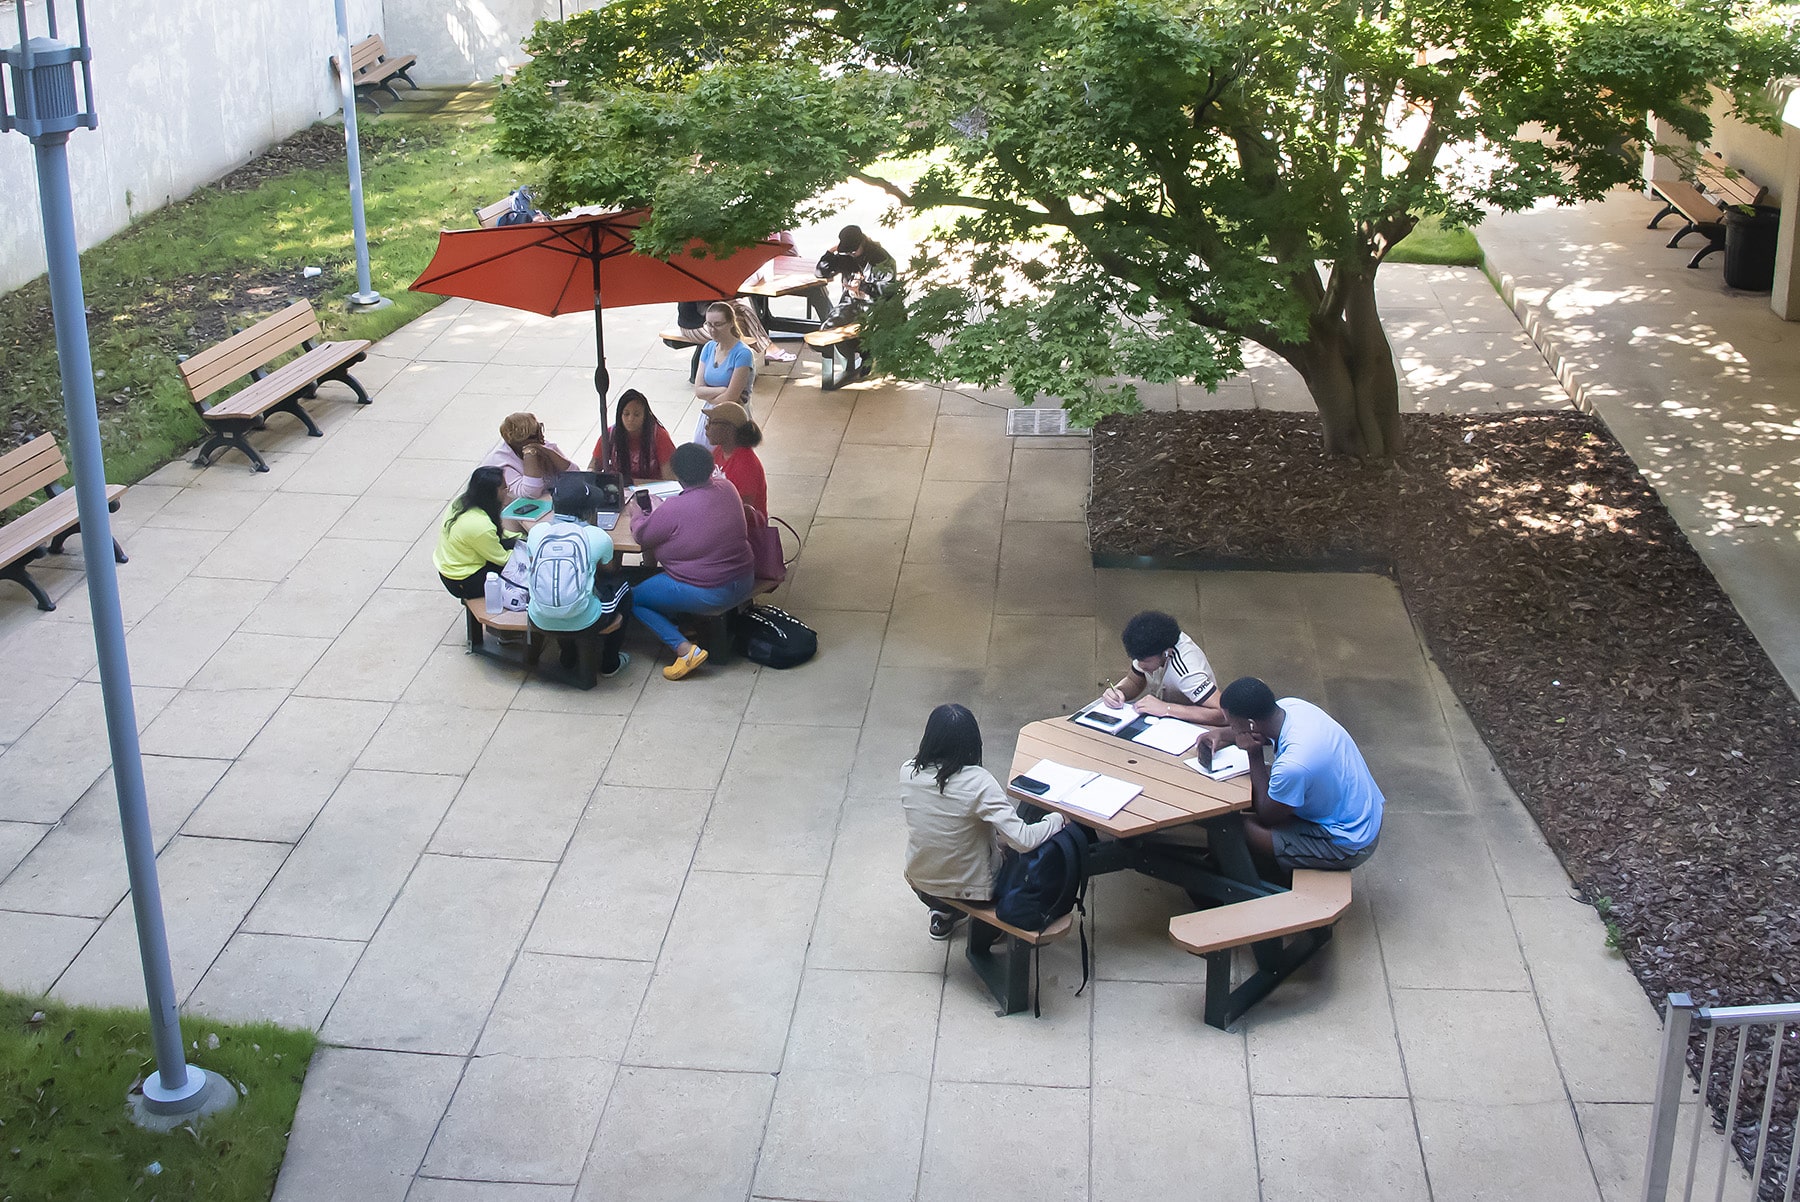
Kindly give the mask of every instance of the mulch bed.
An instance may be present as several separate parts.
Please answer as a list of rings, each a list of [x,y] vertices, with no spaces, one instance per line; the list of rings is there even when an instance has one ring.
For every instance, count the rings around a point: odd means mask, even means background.
[[[1387,565],[1446,677],[1585,898],[1600,904],[1632,969],[1651,998],[1686,990],[1703,1006],[1787,1002],[1800,996],[1800,799],[1800,705],[1625,451],[1595,418],[1568,412],[1491,416],[1407,416],[1405,458],[1386,466],[1323,458],[1312,415],[1231,411],[1111,416],[1094,429],[1090,541],[1097,556],[1142,556],[1196,566]],[[1790,1028],[1771,1132],[1769,1164],[1785,1166],[1795,1118],[1799,1051]],[[1733,1140],[1746,1156],[1753,1152],[1769,1050],[1766,1037],[1753,1054]]]

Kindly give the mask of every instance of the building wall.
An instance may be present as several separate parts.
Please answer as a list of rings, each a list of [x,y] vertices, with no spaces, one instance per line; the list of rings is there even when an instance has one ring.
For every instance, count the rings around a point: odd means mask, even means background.
[[[1751,179],[1769,189],[1766,203],[1778,206],[1781,202],[1788,150],[1784,137],[1747,124],[1729,115],[1729,102],[1716,99],[1709,110],[1714,126],[1709,148],[1722,154],[1725,161]],[[1794,136],[1790,129],[1786,137]]]
[[[77,236],[83,249],[102,241],[140,217],[224,174],[275,142],[339,110],[337,84],[328,64],[336,44],[333,0],[180,0],[150,5],[137,0],[87,0],[98,130],[75,130],[68,144]],[[0,291],[14,289],[45,271],[33,146],[17,132],[0,135]],[[383,0],[345,0],[352,40],[383,30]],[[17,40],[15,9],[0,2],[0,42],[11,47]],[[44,31],[41,0],[31,0],[26,8],[34,37]],[[65,2],[58,11],[72,19],[73,5]]]

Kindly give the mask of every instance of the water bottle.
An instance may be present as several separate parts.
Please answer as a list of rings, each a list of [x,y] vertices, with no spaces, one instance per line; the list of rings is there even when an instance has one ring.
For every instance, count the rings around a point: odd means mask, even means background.
[[[503,609],[502,585],[498,576],[490,573],[486,578],[484,583],[486,612],[490,615],[499,615]]]

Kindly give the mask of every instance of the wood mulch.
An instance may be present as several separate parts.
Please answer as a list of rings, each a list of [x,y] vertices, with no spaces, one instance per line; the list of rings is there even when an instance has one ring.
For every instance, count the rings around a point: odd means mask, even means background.
[[[1094,429],[1090,538],[1095,554],[1145,556],[1196,566],[1386,565],[1434,655],[1506,775],[1587,900],[1599,903],[1630,966],[1652,999],[1686,990],[1703,1006],[1788,1002],[1800,994],[1800,705],[1630,458],[1596,419],[1570,412],[1475,416],[1407,416],[1405,457],[1386,466],[1323,458],[1313,415],[1233,411],[1110,416]],[[1778,1082],[1765,1197],[1786,1165],[1799,1089],[1800,1046],[1791,1027]],[[1733,1138],[1742,1154],[1753,1152],[1770,1048],[1754,1048]]]

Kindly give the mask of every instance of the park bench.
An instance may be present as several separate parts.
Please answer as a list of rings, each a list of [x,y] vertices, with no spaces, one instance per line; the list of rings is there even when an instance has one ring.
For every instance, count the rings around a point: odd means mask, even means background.
[[[1224,1030],[1330,939],[1333,926],[1351,903],[1351,872],[1295,869],[1291,890],[1175,916],[1169,921],[1170,940],[1190,953],[1205,956],[1207,965],[1204,1019],[1208,1025]],[[1252,946],[1258,970],[1234,990],[1231,983],[1233,949]],[[1301,936],[1284,945],[1281,940],[1289,935]]]
[[[1707,241],[1686,266],[1696,269],[1706,256],[1723,248],[1725,241],[1724,213],[1729,206],[1755,206],[1762,201],[1767,189],[1726,166],[1717,154],[1701,159],[1693,170],[1693,183],[1685,179],[1652,180],[1650,186],[1652,193],[1665,204],[1649,222],[1648,228],[1656,229],[1664,218],[1672,214],[1679,214],[1686,222],[1672,237],[1667,245],[1675,249],[1688,234],[1700,233]]]
[[[27,570],[26,564],[50,553],[60,554],[68,537],[81,532],[75,492],[56,483],[69,471],[54,436],[47,433],[0,457],[0,512],[42,490],[46,499],[24,514],[0,526],[0,577],[18,582],[32,595],[41,611],[54,611],[55,605]],[[117,511],[119,497],[127,490],[124,485],[106,485],[108,511]],[[112,541],[116,562],[126,563],[128,559],[116,540]]]
[[[191,392],[194,409],[213,432],[193,460],[197,466],[207,466],[214,451],[227,446],[237,447],[250,459],[254,472],[270,470],[246,437],[249,430],[264,428],[266,415],[280,411],[296,417],[314,438],[323,434],[299,402],[316,395],[318,385],[327,380],[341,381],[353,390],[360,405],[372,400],[347,369],[364,359],[369,342],[362,340],[317,343],[322,331],[310,301],[300,301],[180,363],[181,372]],[[247,375],[251,383],[209,408],[204,405],[207,398]],[[303,352],[295,358],[272,368],[274,361],[295,348]]]
[[[1028,931],[999,920],[993,905],[946,898],[940,900],[964,912],[971,919],[966,956],[1005,1016],[1020,1012],[1034,1004],[1031,987],[1039,946],[1065,937],[1075,924],[1072,911],[1056,919],[1041,931]],[[1003,942],[1003,950],[995,952],[994,944]]]
[[[808,332],[803,337],[806,344],[820,352],[822,364],[821,391],[833,391],[851,381],[852,365],[850,357],[839,349],[842,343],[856,339],[860,332],[860,322]]]
[[[378,90],[385,90],[397,101],[401,98],[391,82],[397,77],[405,80],[412,89],[417,90],[417,85],[410,75],[410,70],[417,60],[416,54],[390,58],[380,35],[372,34],[351,48],[352,82],[359,99],[366,98],[378,114],[383,111],[373,95]],[[333,55],[330,61],[334,70],[341,70],[338,58]]]

